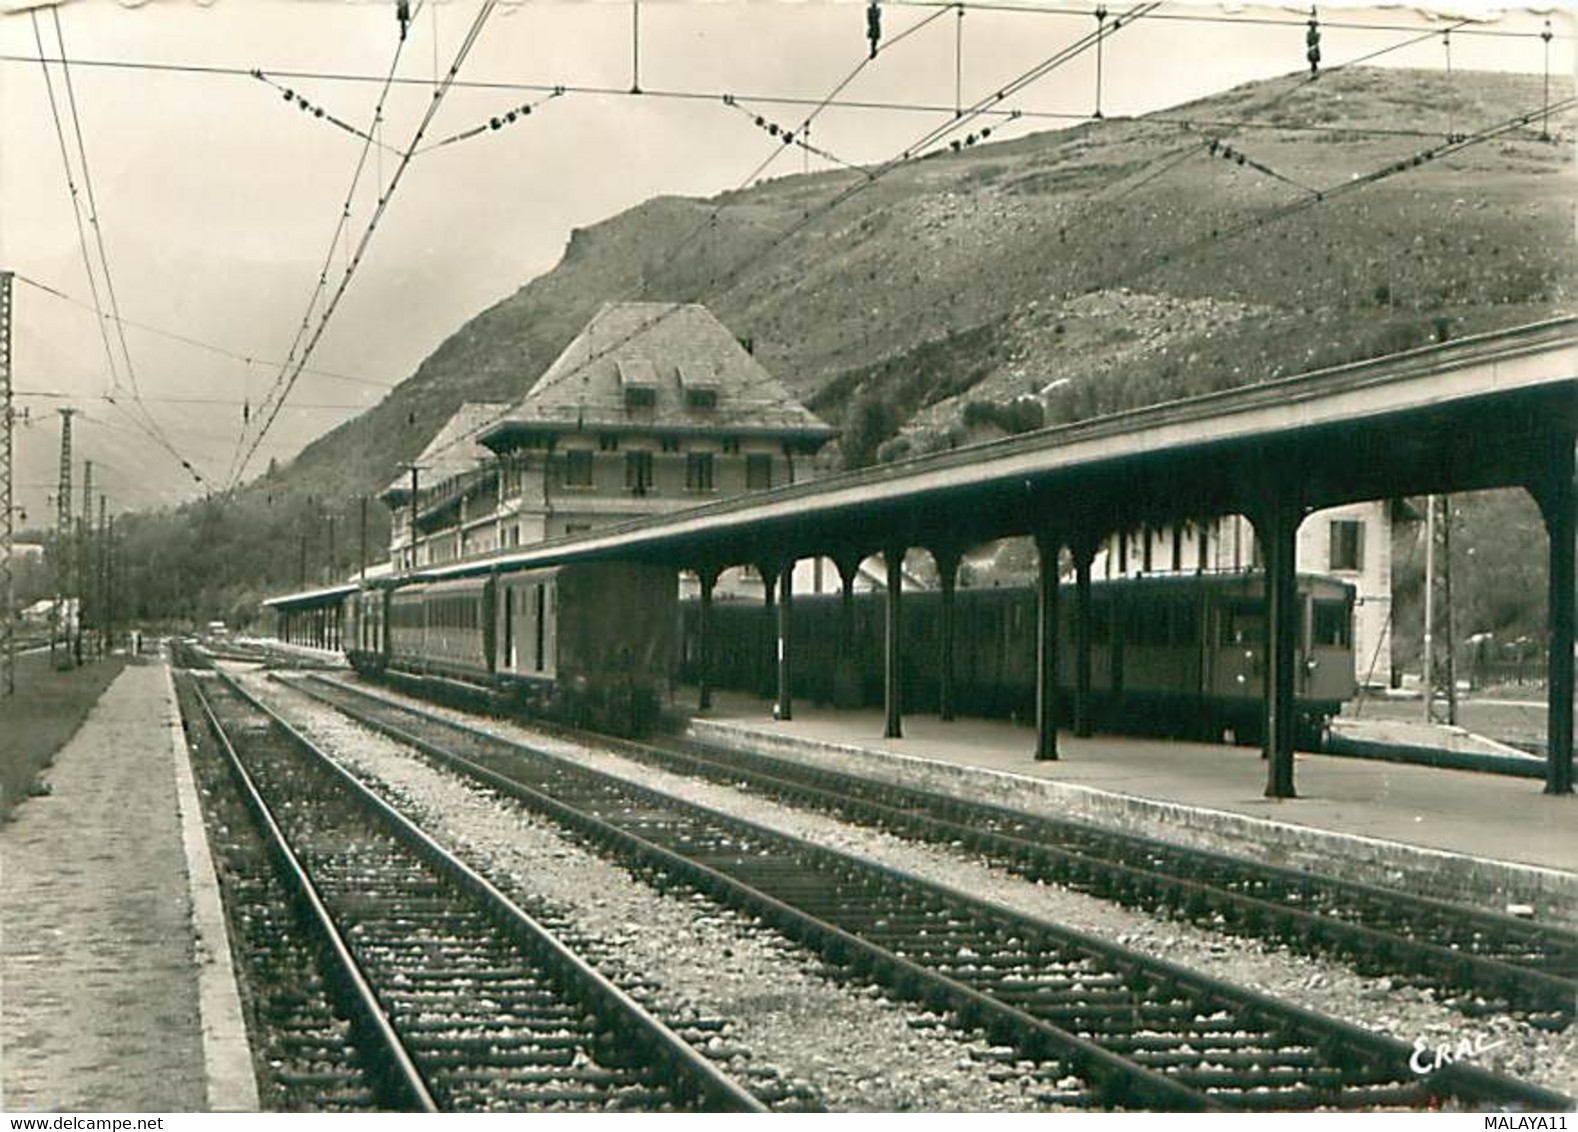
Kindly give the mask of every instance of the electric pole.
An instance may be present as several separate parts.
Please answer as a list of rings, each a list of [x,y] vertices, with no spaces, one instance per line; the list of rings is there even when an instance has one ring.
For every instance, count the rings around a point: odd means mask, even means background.
[[[410,495],[411,493],[410,505],[409,568],[413,571],[418,567],[417,547],[419,512],[419,473],[424,467],[413,462],[408,466],[411,478]]]
[[[368,500],[367,494],[362,494],[359,500],[359,556],[360,560],[359,575],[361,581],[365,583],[368,560],[367,551],[367,534]]]
[[[0,415],[3,419],[3,439],[0,443],[0,522],[0,600],[5,603],[0,612],[4,620],[4,694],[10,696],[15,694],[15,614],[13,557],[14,549],[13,470],[13,407],[11,373],[12,272],[0,270]]]
[[[106,541],[106,602],[105,631],[109,649],[113,651],[115,635],[116,595],[115,587],[116,581],[115,556],[115,526],[113,516],[109,520]]]
[[[77,543],[75,557],[75,587],[77,594],[77,618],[73,652],[76,664],[80,666],[83,662],[84,642],[88,621],[91,569],[91,525],[93,509],[93,461],[85,460],[84,470],[81,518],[77,525]]]
[[[109,656],[112,644],[109,629],[108,559],[109,555],[107,513],[107,496],[101,492],[99,499],[96,569],[97,579],[95,602],[100,652],[102,656]]]
[[[72,576],[72,507],[71,418],[78,411],[70,406],[58,410],[62,420],[60,456],[56,504],[57,510],[55,569],[55,607],[52,615],[51,660],[59,668],[63,664],[56,655],[57,641],[61,633],[65,633],[66,655],[65,663],[69,665],[71,631],[69,621],[71,609],[68,591]]]
[[[328,553],[327,584],[331,585],[335,584],[336,564],[336,519],[332,512],[326,515],[327,525],[327,549]]]

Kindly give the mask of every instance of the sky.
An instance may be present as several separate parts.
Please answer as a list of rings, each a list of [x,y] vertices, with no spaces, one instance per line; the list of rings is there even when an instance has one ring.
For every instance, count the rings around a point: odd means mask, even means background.
[[[165,505],[225,486],[243,442],[243,406],[256,407],[280,375],[326,261],[332,291],[479,8],[474,0],[420,3],[402,45],[393,0],[155,0],[139,5],[83,0],[52,7],[0,1],[0,267],[22,275],[14,289],[13,383],[30,421],[17,432],[19,501],[33,524],[48,513],[59,444],[58,406],[76,406],[75,455],[91,459],[113,510]],[[710,195],[737,187],[775,152],[768,176],[826,167],[825,159],[782,147],[721,95],[790,125],[807,111],[771,97],[822,99],[867,56],[863,0],[541,0],[500,5],[483,27],[424,137],[429,145],[531,102],[533,114],[412,158],[308,363],[281,412],[244,474],[249,477],[379,400],[468,318],[554,266],[571,233],[658,194]],[[883,0],[884,48],[841,93],[841,100],[914,104],[916,111],[830,106],[817,117],[810,139],[845,163],[881,162],[968,104],[1087,33],[1094,23],[1089,0],[987,0],[1015,10]],[[1107,115],[1138,114],[1304,67],[1304,27],[1251,22],[1250,17],[1303,18],[1308,10],[1171,4],[1103,43],[1102,106]],[[1374,26],[1432,27],[1443,13],[1491,30],[1537,32],[1552,18],[1551,71],[1572,73],[1574,23],[1564,10],[1492,10],[1463,2],[1445,10],[1321,6],[1322,19],[1368,25],[1322,31],[1327,67],[1405,42],[1417,34]],[[1459,34],[1446,47],[1438,36],[1386,54],[1376,64],[1506,70],[1540,73],[1546,60],[1540,39]],[[1089,52],[1029,87],[1007,105],[1027,114],[994,130],[1000,139],[1068,124],[1036,113],[1088,115],[1095,101],[1095,61]],[[131,370],[113,333],[106,359],[62,155],[62,137],[81,209],[93,281],[109,309],[98,239],[124,324]],[[330,116],[364,132],[398,48],[398,64],[377,147],[329,122]],[[367,152],[342,237],[331,246],[362,153]],[[57,134],[34,17],[49,64],[60,124]],[[1157,18],[1231,14],[1241,23]],[[206,68],[181,70],[99,65],[112,62]],[[193,339],[229,353],[177,341],[145,327]],[[327,115],[297,108],[284,87]]]

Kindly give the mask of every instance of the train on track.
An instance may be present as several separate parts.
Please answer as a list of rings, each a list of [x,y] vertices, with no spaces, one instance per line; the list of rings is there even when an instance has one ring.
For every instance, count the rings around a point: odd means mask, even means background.
[[[1241,573],[1160,575],[1091,583],[1089,716],[1098,731],[1210,740],[1260,741],[1265,656],[1264,574]],[[955,604],[954,705],[960,715],[1031,720],[1035,713],[1037,600],[1033,586],[958,590]],[[849,626],[841,629],[839,595],[794,598],[794,693],[817,701],[855,707],[883,702],[883,594],[856,594]],[[1295,686],[1301,744],[1311,748],[1323,738],[1327,722],[1356,691],[1353,645],[1354,587],[1336,578],[1300,574],[1297,590],[1299,619]],[[775,686],[775,619],[757,602],[715,603],[710,637],[715,686],[770,694]],[[935,711],[940,700],[941,595],[920,590],[903,598],[905,710]],[[1075,602],[1059,601],[1060,713],[1069,721],[1075,684]],[[681,678],[693,682],[699,675],[699,608],[687,602],[683,611]]]
[[[364,587],[346,595],[340,616],[342,645],[350,663],[365,675],[409,675],[461,690],[478,689],[523,712],[627,734],[647,731],[656,719],[672,671],[678,638],[677,588],[671,568],[635,563],[594,562],[435,581],[418,580]]]
[[[591,562],[446,579],[400,578],[345,589],[332,640],[364,674],[416,677],[441,687],[484,692],[507,707],[619,733],[637,734],[652,727],[675,680],[696,683],[701,675],[698,602],[680,602],[673,567],[629,562]],[[1265,658],[1264,576],[1258,572],[1155,576],[1094,582],[1091,590],[1089,715],[1097,731],[1259,742]],[[958,713],[993,718],[1034,718],[1036,598],[1033,588],[1018,586],[958,590],[955,609],[954,704]],[[845,623],[838,595],[795,598],[794,695],[850,707],[881,703],[883,683],[883,602],[881,593],[857,595]],[[1298,579],[1297,701],[1301,745],[1318,746],[1328,721],[1354,693],[1353,586],[1333,577],[1302,574]],[[713,686],[771,694],[776,683],[776,618],[758,601],[714,602],[710,668]],[[920,590],[905,595],[902,686],[908,711],[935,711],[940,691],[940,593]],[[1075,681],[1075,601],[1059,602],[1061,718],[1070,719]]]

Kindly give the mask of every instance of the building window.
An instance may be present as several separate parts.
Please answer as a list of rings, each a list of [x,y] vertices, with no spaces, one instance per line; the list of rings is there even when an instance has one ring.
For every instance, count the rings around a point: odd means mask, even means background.
[[[687,490],[697,492],[709,492],[713,490],[713,457],[711,453],[690,453],[687,458],[686,481]]]
[[[651,490],[653,479],[651,451],[631,451],[626,453],[626,486],[634,495],[645,495]]]
[[[1363,569],[1363,523],[1358,520],[1345,519],[1330,521],[1330,569],[1334,571],[1359,571]]]
[[[630,408],[650,408],[655,406],[656,400],[656,387],[647,385],[627,385],[624,390],[625,398],[625,407]]]
[[[587,450],[573,450],[566,452],[565,475],[565,485],[571,487],[590,487],[593,483],[593,453]]]
[[[665,453],[678,453],[680,446],[679,437],[672,435],[665,435],[660,438],[661,451]]]
[[[764,454],[751,454],[746,457],[746,468],[747,490],[754,490],[768,489],[772,487],[772,457]]]
[[[712,409],[716,407],[718,402],[718,396],[716,388],[693,387],[686,390],[686,402],[688,407],[698,409]]]
[[[581,534],[589,532],[592,528],[590,523],[567,523],[565,527],[565,535],[569,536]]]
[[[605,433],[599,435],[599,450],[604,452],[617,451],[619,448],[619,438],[617,434],[609,433]]]
[[[725,454],[738,454],[740,450],[740,441],[738,437],[725,437],[722,442],[722,449]]]

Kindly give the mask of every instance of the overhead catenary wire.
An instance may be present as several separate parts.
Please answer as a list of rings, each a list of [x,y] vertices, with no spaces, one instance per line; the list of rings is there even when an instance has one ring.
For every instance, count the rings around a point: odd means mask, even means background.
[[[44,50],[36,10],[30,13],[34,35],[39,47],[39,59],[58,144],[78,237],[78,242],[84,270],[92,298],[92,307],[98,315],[98,327],[102,340],[112,390],[118,386],[118,373],[103,305],[91,259],[86,231],[82,217],[78,188],[75,181],[66,143],[64,127],[55,95],[53,81],[48,64],[44,62]],[[25,282],[31,282],[18,273],[15,277]]]
[[[310,117],[317,119],[376,146],[396,152],[368,132],[357,127],[291,88],[271,77],[261,69],[254,69],[250,72],[252,77],[281,92],[285,102],[295,106]]]
[[[434,92],[424,114],[377,204],[340,283],[327,303],[316,327],[303,348],[299,359],[280,390],[267,409],[263,424],[231,475],[230,487],[238,482],[257,447],[271,428],[308,359],[320,341],[351,281],[384,214],[455,77],[480,36],[489,17],[496,6],[496,0],[490,0],[482,5],[463,39],[443,80]]]
[[[1284,129],[1289,128],[1288,123],[1277,123],[1278,127]],[[986,114],[1000,114],[996,109],[991,109],[991,111],[986,111]],[[939,6],[942,11],[947,11],[948,6],[954,6],[952,5]],[[1078,117],[1084,117],[1084,115],[1067,115],[1067,117],[1073,118]],[[956,106],[949,108],[954,110],[952,111],[958,112],[960,107]],[[1425,131],[1414,131],[1414,133],[1425,133]],[[959,6],[959,11],[963,11],[963,6]],[[1100,40],[1096,46],[1100,47]],[[1404,131],[1398,131],[1398,133],[1404,133]],[[960,99],[956,99],[957,104]],[[1432,35],[1437,32],[1431,32]],[[41,55],[43,55],[43,51],[41,51]]]
[[[95,313],[104,322],[119,321],[122,325],[254,366],[276,368],[283,364],[277,360],[251,355],[135,319],[123,317],[119,319],[60,289],[37,280],[21,272],[12,272],[15,279],[59,300]],[[351,375],[321,368],[307,367],[303,372],[333,380],[390,390],[403,379],[383,380]],[[159,398],[146,396],[145,400],[157,402]]]
[[[1090,33],[1069,44],[970,106],[964,117],[940,123],[888,160],[866,171],[863,177],[838,190],[814,209],[808,209],[764,246],[738,259],[724,274],[709,281],[711,287],[729,283],[779,249],[812,224],[893,171],[923,156],[923,147],[972,120],[986,107],[995,105],[1079,55],[1091,45],[1097,33]],[[677,303],[658,316],[619,338],[592,351],[588,357],[558,376],[558,383],[586,374],[590,366],[646,332],[682,308]],[[508,417],[513,405],[479,423],[466,438],[456,438],[432,454],[438,455],[480,431]],[[1115,21],[1104,34],[1114,34],[1156,5],[1139,3]],[[945,6],[904,34],[917,32],[925,23],[948,10]],[[687,243],[706,226],[705,222],[688,232],[681,242]],[[859,71],[859,66],[836,90],[842,88]],[[897,42],[901,35],[883,46],[884,51]],[[787,148],[781,143],[774,156]],[[712,211],[715,216],[721,205]]]
[[[145,436],[170,455],[199,484],[206,482],[198,469],[173,444],[146,407],[137,402],[144,419],[112,397],[120,383],[103,302],[100,297],[67,146],[64,128],[47,63],[41,62],[51,111],[71,199],[85,271],[90,285],[110,373],[111,395],[105,395]],[[94,243],[99,255],[99,271],[104,277],[105,291],[115,318],[120,318],[102,232],[81,123],[70,73],[62,27],[57,11],[52,10],[67,107],[71,118],[88,206],[88,226],[94,230]],[[138,395],[135,373],[123,331],[117,321],[115,325],[129,386],[135,399]],[[44,53],[36,12],[30,12],[32,26],[42,61]]]
[[[403,33],[393,53],[390,64],[374,104],[370,127],[353,168],[352,175],[305,311],[297,327],[290,346],[275,378],[259,406],[259,413],[266,415],[264,430],[271,425],[278,411],[273,399],[287,391],[286,386],[294,384],[295,377],[287,377],[307,334],[318,303],[327,287],[329,271],[343,232],[347,229],[357,189],[361,181],[376,136],[381,137],[380,126],[386,101],[393,84],[407,40]],[[238,435],[227,476],[227,485],[234,486],[252,453],[245,452],[250,417]],[[377,200],[380,204],[387,198],[380,164]],[[420,15],[421,0],[408,14],[411,21]]]
[[[816,106],[825,103],[826,108],[884,113],[906,113],[930,115],[954,112],[953,104],[875,99],[830,99],[770,92],[749,92],[671,88],[643,88],[640,99],[717,102],[727,95],[755,103],[788,106]],[[625,88],[574,82],[472,80],[453,84],[454,89],[527,93],[553,93],[615,99],[638,97]],[[1439,132],[1405,127],[1342,126],[1320,123],[1238,120],[1237,128],[1376,136],[1429,137]],[[73,65],[218,77],[251,77],[251,68],[120,60],[78,60]],[[984,116],[1055,122],[1079,122],[1089,120],[1090,112],[1023,107],[1012,110],[985,109]],[[376,76],[337,72],[288,71],[273,67],[271,74],[296,81],[313,79],[361,83],[381,82]],[[1213,120],[1162,114],[1146,114],[1146,120],[1170,124],[1214,125]],[[58,57],[0,53],[0,63],[56,63]],[[395,85],[428,84],[427,79],[396,78]],[[1403,44],[1381,49],[1376,56],[1398,49]],[[1433,38],[1440,30],[1425,31],[1423,38]],[[391,147],[379,145],[379,157]]]
[[[1016,3],[1011,0],[883,0],[893,6],[928,8],[961,6],[967,9],[1044,16],[1057,16],[1090,19],[1101,5],[1099,1],[1087,6],[1023,3]],[[1200,11],[1187,4],[1167,4],[1163,10],[1150,17],[1156,21],[1170,21],[1224,25],[1306,27],[1309,19],[1303,16],[1258,16]],[[1322,28],[1369,32],[1410,32],[1420,30],[1420,24],[1333,20],[1321,18]],[[1510,30],[1479,26],[1471,21],[1467,34],[1498,38],[1534,39],[1539,37],[1539,32]],[[1440,27],[1430,28],[1428,34],[1440,34]],[[1568,34],[1560,37],[1571,39],[1574,35]]]

